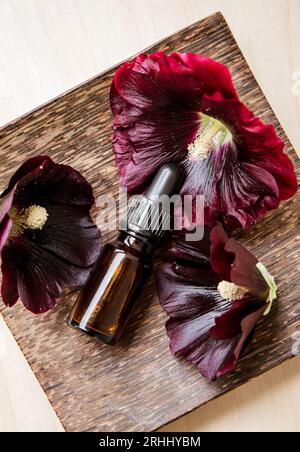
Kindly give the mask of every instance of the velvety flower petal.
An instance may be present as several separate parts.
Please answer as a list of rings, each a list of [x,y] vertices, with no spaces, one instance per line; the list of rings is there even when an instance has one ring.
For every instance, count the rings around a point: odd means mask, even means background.
[[[222,226],[218,225],[212,230],[210,242],[206,237],[199,243],[184,243],[183,237],[176,237],[165,252],[164,257],[164,263],[156,273],[157,289],[161,305],[170,317],[166,324],[167,333],[170,339],[170,349],[174,355],[180,354],[197,366],[199,370],[207,379],[212,380],[234,369],[238,360],[244,353],[253,336],[257,321],[262,317],[267,305],[266,292],[262,293],[262,288],[266,289],[266,284],[256,267],[257,259],[236,241],[228,238]],[[256,284],[247,287],[248,291],[241,299],[232,300],[223,298],[219,290],[219,285],[224,277],[236,284]],[[213,269],[209,264],[210,259],[213,264]]]
[[[8,213],[12,205],[14,194],[14,189],[7,191],[6,195],[4,192],[0,197],[0,254],[2,249],[5,244],[10,232],[12,226],[12,222],[9,216],[8,217]]]
[[[279,193],[279,200],[286,200],[293,196],[297,190],[297,181],[292,162],[284,152],[285,145],[283,141],[279,138],[273,125],[264,123],[249,110],[245,105],[240,102],[235,108],[239,117],[232,121],[233,126],[238,143],[241,160],[246,161],[255,166],[262,168],[273,176],[277,185]],[[242,121],[238,119],[242,117]]]
[[[39,156],[31,159],[23,164],[10,181],[9,188],[13,185],[17,184],[14,200],[14,205],[25,207],[34,204],[44,206],[53,204],[87,206],[91,207],[94,203],[94,199],[91,186],[80,173],[68,165],[56,164],[49,157]]]
[[[204,266],[211,268],[210,261],[210,249],[211,245],[210,240],[211,231],[209,228],[205,227],[203,231],[203,240],[191,241],[186,240],[186,236],[190,231],[182,229],[177,231],[173,231],[171,238],[162,249],[161,252],[164,261],[171,262],[177,260],[181,261],[195,262],[198,266],[200,262]]]
[[[267,211],[277,208],[279,204],[279,196],[278,187],[273,176],[262,168],[246,163],[236,163],[235,165],[231,163],[224,168],[224,173],[219,185],[220,191],[220,201],[221,211],[226,212],[226,218],[225,223],[230,223],[231,217],[236,218],[244,229],[255,223],[264,216]]]
[[[204,196],[204,212],[198,212],[195,205],[195,201],[193,200],[192,220],[194,224],[204,224],[211,225],[218,221],[220,209],[219,205],[218,184],[222,169],[222,162],[217,153],[212,153],[201,163],[196,160],[191,160],[187,159],[182,163],[186,177],[186,178],[180,193],[183,196],[192,195],[195,199],[197,195]]]
[[[187,53],[179,53],[175,52],[168,56],[162,50],[149,55],[141,54],[132,61],[124,64],[117,70],[113,82],[116,93],[132,106],[147,110],[149,106],[152,111],[159,110],[167,105],[172,106],[178,103],[188,111],[198,111],[198,107],[204,94],[211,95],[219,91],[227,98],[237,97],[228,69],[223,65],[202,55]],[[112,96],[112,104],[116,101]]]
[[[165,263],[161,271],[156,272],[158,293],[164,309],[173,319],[177,319],[187,318],[188,322],[192,320],[194,315],[199,313],[203,314],[210,313],[215,307],[218,300],[227,304],[218,293],[216,289],[220,278],[213,272],[209,268],[195,267],[186,263],[182,265],[176,261],[172,263]]]
[[[2,252],[2,263],[1,261],[2,280],[1,295],[5,305],[11,307],[16,303],[19,298],[19,295],[17,285],[16,271],[15,267],[14,260],[9,258],[9,248],[5,248]]]
[[[90,209],[94,200],[91,186],[82,175],[69,166],[56,164],[48,156],[39,156],[25,162],[14,175],[0,200],[0,246],[2,262],[2,285],[1,292],[4,303],[8,306],[14,305],[19,297],[27,309],[35,313],[42,313],[54,307],[65,288],[81,286],[86,280],[99,254],[101,246],[101,234],[90,218]]]
[[[183,164],[186,174],[186,181],[182,189],[181,194],[203,195],[205,199],[204,222],[212,225],[217,219],[221,219],[230,230],[240,226],[246,228],[255,223],[260,219],[270,210],[277,208],[281,200],[287,199],[294,195],[297,189],[297,182],[292,163],[283,151],[285,145],[276,134],[273,126],[264,124],[244,105],[237,99],[223,99],[218,95],[203,98],[202,109],[230,126],[235,141],[214,150],[206,159],[199,162],[195,159],[186,159]],[[194,214],[193,221],[197,219]]]
[[[24,178],[29,175],[32,179],[35,175],[39,175],[47,165],[52,165],[53,163],[50,157],[45,155],[41,155],[29,159],[24,162],[13,175],[9,182],[8,187],[5,193],[11,190],[16,186],[18,182]]]
[[[203,334],[201,340],[193,344],[181,354],[198,367],[199,371],[209,380],[213,380],[222,376],[234,369],[238,360],[244,353],[253,336],[256,324],[263,314],[265,307],[265,302],[253,304],[243,301],[241,302],[236,302],[235,306],[222,315],[216,315],[214,319],[210,318],[210,323],[205,317],[201,321],[201,326],[207,334]]]
[[[6,215],[0,224],[0,254],[9,236],[12,226],[12,220],[8,217],[10,216]]]
[[[53,308],[57,302],[63,290],[68,287],[74,287],[81,286],[86,280],[90,272],[90,268],[80,268],[75,266],[54,254],[49,251],[42,250],[33,242],[24,236],[15,239],[11,245],[3,249],[2,256],[4,280],[4,284],[2,287],[2,296],[4,303],[10,306],[15,303],[15,287],[25,307],[35,314],[39,314],[47,311]],[[13,266],[14,270],[13,276],[9,270]]]
[[[222,216],[225,224],[231,229],[240,226],[246,228],[255,223],[270,210],[279,207],[279,190],[275,179],[272,174],[259,166],[238,160],[236,150],[229,146],[224,146],[209,155],[201,164],[192,160],[186,160],[183,164],[186,176],[186,180],[181,191],[181,195],[203,195],[205,200],[203,222],[212,225]],[[193,224],[199,223],[200,216],[193,210]]]
[[[4,192],[0,197],[0,223],[2,222],[8,213],[12,205],[13,201],[14,193],[14,189],[7,191],[6,195]]]
[[[41,252],[48,251],[67,262],[79,267],[89,267],[94,264],[99,255],[99,251],[101,246],[99,230],[95,227],[89,214],[89,210],[87,207],[61,206],[56,205],[48,208],[48,219],[43,230],[29,231],[24,232],[28,240],[40,248]]]
[[[262,206],[260,217],[269,210],[276,208],[280,201],[291,198],[297,191],[297,181],[292,162],[284,152],[284,143],[277,134],[273,125],[264,123],[257,117],[241,102],[237,99],[222,99],[218,93],[212,96],[205,96],[202,101],[202,110],[217,118],[229,126],[235,139],[235,143],[237,151],[236,157],[233,160],[233,166],[228,175],[229,166],[227,161],[222,178],[225,182],[230,175],[239,176],[240,167],[240,163],[249,163],[252,169],[251,173],[258,174],[255,178],[258,182],[252,184],[253,189],[257,192],[261,184],[271,188],[269,190],[263,189],[261,195],[261,202],[267,197],[271,196],[277,200],[277,205],[273,206],[273,202],[269,205]],[[247,173],[249,166],[243,168],[243,177]],[[220,193],[220,198],[222,201],[222,194],[223,190],[221,188]],[[239,177],[237,177],[235,183],[239,184]],[[247,211],[247,206],[243,206],[243,210]],[[250,192],[250,185],[247,190]],[[238,164],[236,167],[235,159]],[[258,206],[253,205],[257,209]],[[259,171],[261,168],[263,172]],[[226,199],[224,203],[226,206]]]
[[[217,378],[222,376],[234,369],[240,357],[242,357],[246,351],[248,346],[252,340],[255,332],[255,327],[257,323],[261,318],[265,309],[265,305],[262,301],[261,304],[255,304],[255,311],[253,306],[253,311],[244,317],[241,322],[241,329],[242,333],[239,337],[239,339],[236,343],[235,349],[228,355],[226,360],[222,363],[218,369],[216,376]],[[228,339],[226,341],[222,340],[222,342],[232,343],[232,341]],[[213,335],[213,332],[210,333]]]
[[[199,55],[174,53],[169,56],[160,51],[148,56],[142,54],[131,63],[126,63],[119,68],[115,75],[111,91],[111,105],[114,115],[114,134],[113,141],[117,164],[119,168],[121,185],[125,186],[131,191],[136,191],[145,184],[145,180],[153,174],[159,166],[168,161],[173,161],[177,162],[185,156],[188,144],[194,140],[199,130],[199,114],[202,96],[206,93],[211,94],[217,91],[221,91],[225,97],[236,97],[236,93],[232,83],[229,71],[226,67],[208,58]]]
[[[251,289],[251,294],[262,298],[266,292],[268,288],[267,284],[257,267],[258,262],[257,258],[238,242],[236,240],[228,238],[221,224],[219,224],[212,229],[211,236],[211,245],[210,260],[213,270],[220,275],[221,279],[235,283],[237,285]]]
[[[217,273],[222,280],[231,281],[232,283],[231,274],[232,265],[235,258],[235,254],[225,251],[225,247],[229,239],[224,229],[221,224],[214,226],[211,232],[210,241],[210,251],[209,253],[211,266],[213,270]],[[253,257],[256,266],[257,260],[253,255]]]
[[[157,168],[167,162],[173,161],[182,167],[186,176],[186,181],[181,191],[182,195],[194,196],[193,222],[214,225],[217,220],[222,221],[231,230],[240,227],[246,228],[255,223],[270,210],[278,207],[280,202],[293,196],[297,189],[297,182],[292,163],[284,152],[284,143],[277,135],[273,125],[266,125],[258,118],[239,100],[226,67],[199,55],[174,53],[168,56],[161,51],[150,55],[141,55],[132,62],[125,63],[116,71],[111,90],[111,105],[114,116],[114,126],[113,145],[120,176],[120,183],[131,192],[140,192],[144,190]],[[196,203],[196,195],[204,196],[204,214]],[[212,119],[212,130],[206,127],[208,118]],[[225,135],[220,141],[220,129]]]

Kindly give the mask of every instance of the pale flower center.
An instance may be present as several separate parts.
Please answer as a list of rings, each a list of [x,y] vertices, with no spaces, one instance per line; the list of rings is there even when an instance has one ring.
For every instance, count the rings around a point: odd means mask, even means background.
[[[219,148],[223,145],[229,143],[233,140],[232,134],[228,128],[219,120],[203,113],[200,113],[200,129],[196,138],[195,138],[194,142],[188,145],[188,151],[190,159],[203,160],[208,157],[212,150]]]
[[[221,296],[225,299],[231,301],[242,299],[243,297],[248,291],[245,287],[234,284],[234,283],[223,280],[218,285],[217,289]]]
[[[35,205],[32,205],[25,210],[26,220],[26,226],[30,229],[34,229],[32,230],[38,229],[42,230],[47,220],[48,216],[47,210],[43,207]]]
[[[9,215],[13,221],[12,231],[11,229],[10,237],[13,237],[22,234],[24,230],[28,229],[33,230],[42,230],[46,223],[48,218],[48,213],[46,208],[36,205],[32,205],[27,208],[22,210],[19,210],[15,208],[10,208]]]

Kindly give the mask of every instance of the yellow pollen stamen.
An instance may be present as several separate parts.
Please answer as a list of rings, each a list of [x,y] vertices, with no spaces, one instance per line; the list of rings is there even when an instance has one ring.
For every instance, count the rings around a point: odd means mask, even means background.
[[[47,210],[43,207],[35,205],[32,205],[25,210],[26,222],[26,226],[30,229],[36,230],[37,229],[42,230],[44,226],[46,223],[48,216]]]
[[[234,283],[223,280],[218,285],[217,289],[221,296],[225,299],[231,301],[238,300],[242,298],[248,291],[245,287],[234,284]]]
[[[13,221],[12,229],[10,233],[10,237],[14,237],[22,234],[26,229],[35,230],[42,230],[46,223],[48,218],[48,214],[47,210],[43,207],[36,205],[32,205],[25,209],[19,210],[15,208],[10,208],[9,215]]]
[[[192,159],[203,160],[207,158],[212,150],[223,145],[233,140],[232,135],[229,129],[222,122],[217,119],[207,115],[203,113],[200,113],[200,129],[196,138],[193,143],[189,144],[188,147],[189,157]]]

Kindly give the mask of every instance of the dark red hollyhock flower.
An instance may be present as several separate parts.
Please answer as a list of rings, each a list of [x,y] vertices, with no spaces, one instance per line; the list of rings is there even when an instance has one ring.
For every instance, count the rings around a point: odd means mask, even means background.
[[[273,278],[258,260],[234,239],[229,239],[220,224],[213,228],[210,241],[207,236],[200,242],[185,242],[181,236],[177,236],[165,254],[165,262],[157,272],[157,287],[161,305],[170,317],[166,324],[167,333],[170,339],[170,349],[174,355],[180,354],[197,366],[199,370],[207,379],[212,380],[233,370],[238,360],[243,354],[252,338],[257,321],[270,310],[272,302],[276,297],[277,287]]]
[[[111,106],[114,117],[113,145],[120,176],[120,183],[131,192],[141,192],[157,168],[163,164],[172,161],[181,165],[186,173],[186,181],[181,191],[181,195],[205,195],[205,223],[212,224],[218,219],[232,228],[239,226],[245,228],[256,222],[270,210],[276,208],[280,202],[294,195],[297,185],[292,163],[284,152],[284,143],[277,135],[273,126],[265,124],[258,118],[239,100],[227,67],[203,56],[189,53],[173,53],[169,56],[160,51],[149,55],[140,55],[131,62],[124,63],[116,72],[111,89]],[[193,222],[202,217],[202,212],[193,211]]]
[[[2,263],[2,299],[7,306],[13,306],[19,297],[26,308],[35,314],[45,312],[54,307],[64,288],[81,286],[86,280],[93,265],[99,254],[101,243],[100,231],[93,223],[89,213],[94,201],[92,188],[82,175],[69,166],[54,163],[48,156],[38,156],[25,162],[13,176],[8,187],[0,198],[0,248]]]

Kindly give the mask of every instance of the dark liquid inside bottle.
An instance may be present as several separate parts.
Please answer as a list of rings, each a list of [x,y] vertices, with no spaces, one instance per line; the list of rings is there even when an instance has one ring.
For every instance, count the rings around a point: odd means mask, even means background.
[[[88,282],[82,291],[67,321],[69,325],[96,337],[109,344],[114,344],[118,342],[139,296],[152,270],[152,261],[153,247],[149,243],[123,232],[115,242],[107,244],[104,246],[97,264]]]

